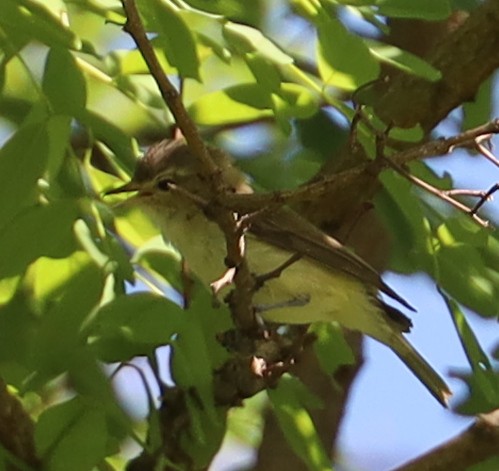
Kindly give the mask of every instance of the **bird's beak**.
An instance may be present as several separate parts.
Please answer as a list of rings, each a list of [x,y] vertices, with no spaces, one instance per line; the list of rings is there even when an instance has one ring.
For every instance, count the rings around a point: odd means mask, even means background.
[[[135,182],[132,179],[131,181],[123,185],[113,189],[104,192],[104,196],[115,194],[128,192],[137,191],[141,190],[140,185],[139,185]]]

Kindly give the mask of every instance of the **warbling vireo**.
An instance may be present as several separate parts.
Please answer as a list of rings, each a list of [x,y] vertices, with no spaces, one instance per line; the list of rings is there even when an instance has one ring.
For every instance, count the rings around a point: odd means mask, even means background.
[[[295,253],[302,257],[283,270],[280,276],[266,281],[255,294],[253,299],[264,320],[287,324],[304,324],[319,321],[335,321],[344,327],[359,331],[390,347],[441,404],[445,404],[451,393],[445,382],[403,336],[412,326],[410,319],[378,298],[378,291],[382,292],[403,305],[411,307],[385,283],[373,268],[333,238],[328,236],[289,208],[285,207],[267,212],[253,220],[245,237],[246,255],[250,269],[256,275],[266,274],[278,268]],[[216,223],[210,220],[199,203],[189,195],[196,195],[201,200],[208,201],[210,196],[209,184],[203,174],[201,165],[182,140],[164,140],[151,147],[138,163],[132,181],[108,193],[135,191],[139,193],[128,201],[141,207],[159,227],[164,237],[174,245],[184,257],[192,271],[207,285],[218,279],[225,271],[226,246],[224,236]],[[243,174],[233,166],[229,157],[219,149],[209,149],[212,157],[219,167],[226,182],[235,192],[251,192]],[[172,191],[172,183],[187,192]]]

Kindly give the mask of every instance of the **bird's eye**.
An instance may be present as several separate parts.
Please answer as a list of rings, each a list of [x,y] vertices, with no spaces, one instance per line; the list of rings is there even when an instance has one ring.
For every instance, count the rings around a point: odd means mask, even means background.
[[[163,178],[159,180],[156,185],[159,190],[164,191],[169,191],[170,189],[170,184],[174,182],[173,181],[169,179],[165,178]]]

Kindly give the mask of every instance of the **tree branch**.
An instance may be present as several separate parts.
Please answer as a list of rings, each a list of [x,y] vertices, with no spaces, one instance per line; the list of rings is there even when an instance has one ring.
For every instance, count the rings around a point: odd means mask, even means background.
[[[419,123],[425,131],[429,131],[452,110],[464,102],[473,99],[479,87],[499,65],[499,27],[499,3],[495,0],[487,0],[472,12],[468,19],[452,33],[447,35],[428,57],[428,61],[443,74],[439,82],[431,82],[415,76],[402,74],[386,85],[386,91],[375,105],[375,113],[386,122],[400,127],[409,128]]]
[[[150,72],[156,83],[165,102],[186,140],[190,150],[202,163],[211,186],[214,204],[215,206],[219,197],[226,192],[226,185],[220,170],[212,158],[195,124],[188,114],[178,92],[163,71],[147,36],[134,0],[121,0],[127,17],[124,29],[132,37],[145,61]],[[229,210],[220,207],[213,213],[213,218],[224,234],[226,241],[228,268],[236,267],[236,273],[234,277],[235,288],[232,293],[231,300],[231,308],[236,324],[246,329],[254,329],[255,321],[252,305],[252,299],[254,282],[245,259],[243,235],[239,229],[233,213]]]
[[[499,448],[499,409],[486,414],[480,415],[474,424],[469,427],[459,435],[427,453],[392,471],[446,471],[450,470],[457,471],[465,471],[471,466],[492,457],[497,456]]]

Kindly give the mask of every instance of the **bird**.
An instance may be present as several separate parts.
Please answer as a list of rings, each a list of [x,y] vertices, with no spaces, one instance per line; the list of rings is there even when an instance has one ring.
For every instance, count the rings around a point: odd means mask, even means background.
[[[398,309],[381,298],[380,293],[410,310],[414,310],[409,303],[384,282],[380,274],[365,261],[337,240],[325,233],[287,206],[280,206],[252,219],[245,235],[245,255],[251,272],[260,276],[286,265],[280,275],[266,280],[253,296],[254,305],[263,321],[284,324],[308,324],[316,322],[335,322],[347,329],[358,331],[389,347],[419,380],[439,403],[446,407],[452,393],[444,380],[409,342],[405,337],[412,327],[412,321]],[[212,194],[211,184],[201,162],[190,150],[184,138],[163,140],[151,146],[137,163],[133,176],[129,182],[106,193],[137,192],[126,201],[144,211],[161,231],[163,238],[175,246],[184,258],[192,272],[205,284],[209,285],[220,278],[227,268],[224,261],[227,254],[224,234],[204,206]],[[252,189],[245,174],[233,164],[233,159],[223,150],[209,146],[208,150],[226,186],[236,193],[252,193]]]

